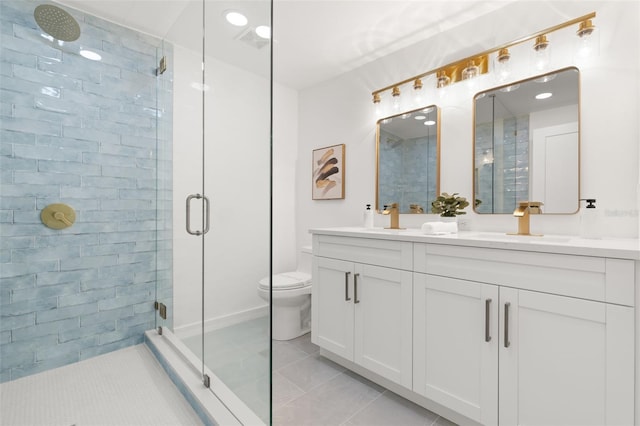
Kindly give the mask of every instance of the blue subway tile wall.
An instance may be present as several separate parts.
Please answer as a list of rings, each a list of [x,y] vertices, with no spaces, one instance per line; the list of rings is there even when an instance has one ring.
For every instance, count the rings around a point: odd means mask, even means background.
[[[171,63],[171,47],[160,40],[61,5],[80,23],[81,35],[77,41],[61,43],[46,38],[32,16],[36,6],[42,3],[31,0],[2,1],[0,8],[0,382],[11,380],[143,342],[145,331],[158,325],[171,326],[172,296],[171,188],[172,78],[170,71],[159,77],[154,74],[160,56],[167,56]],[[76,222],[71,228],[56,230],[45,227],[40,221],[40,210],[52,203],[67,203],[76,210]],[[155,300],[168,305],[169,319],[156,321]],[[102,55],[102,61],[91,61],[79,55],[80,46]]]

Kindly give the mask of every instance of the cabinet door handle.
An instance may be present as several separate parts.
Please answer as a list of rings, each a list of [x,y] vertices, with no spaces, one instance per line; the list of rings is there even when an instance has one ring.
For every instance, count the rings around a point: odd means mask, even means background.
[[[360,301],[358,299],[357,292],[357,288],[359,273],[355,273],[357,274],[354,274],[354,304],[360,303]]]
[[[352,273],[350,272],[345,272],[345,301],[350,301],[351,299],[349,296],[349,290],[348,286],[349,280],[349,275]]]
[[[504,347],[507,348],[510,346],[509,335],[509,312],[510,304],[508,301],[506,304],[505,302],[504,319]]]
[[[489,342],[491,341],[490,328],[490,307],[492,300],[493,299],[486,299],[485,302],[485,342]]]

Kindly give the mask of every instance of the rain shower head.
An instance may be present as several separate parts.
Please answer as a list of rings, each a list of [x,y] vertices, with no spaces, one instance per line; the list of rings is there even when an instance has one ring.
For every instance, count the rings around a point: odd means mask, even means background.
[[[44,4],[36,7],[34,11],[34,17],[40,28],[55,39],[67,42],[75,41],[80,37],[80,27],[77,21],[67,12],[61,8],[50,4]]]

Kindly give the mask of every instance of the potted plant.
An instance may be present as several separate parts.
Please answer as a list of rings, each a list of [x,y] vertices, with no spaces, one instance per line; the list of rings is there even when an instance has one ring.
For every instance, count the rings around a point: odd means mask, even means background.
[[[431,213],[438,214],[442,217],[455,217],[466,213],[463,209],[470,205],[469,204],[465,197],[460,197],[458,193],[449,194],[444,192],[435,199],[432,203]]]

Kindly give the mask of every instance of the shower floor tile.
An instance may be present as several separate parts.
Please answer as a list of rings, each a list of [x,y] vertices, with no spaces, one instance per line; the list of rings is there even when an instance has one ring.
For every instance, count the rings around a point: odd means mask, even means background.
[[[94,425],[117,426],[202,425],[201,421],[145,345],[138,345],[66,366],[9,382],[0,385],[0,424],[15,426],[47,426],[51,425],[76,426]]]

